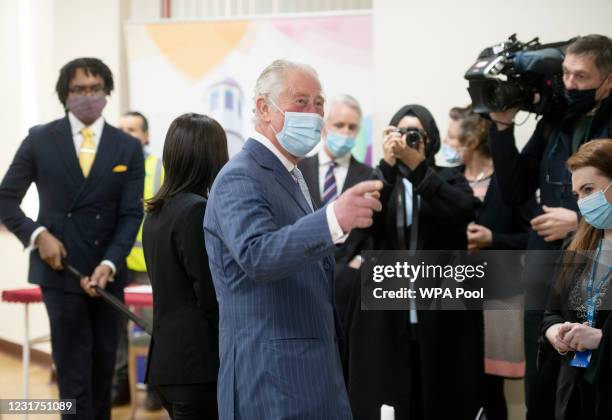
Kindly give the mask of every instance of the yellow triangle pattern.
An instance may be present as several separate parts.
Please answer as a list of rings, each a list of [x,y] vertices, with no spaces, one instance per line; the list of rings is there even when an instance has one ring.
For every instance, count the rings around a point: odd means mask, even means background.
[[[205,22],[166,24],[151,24],[145,25],[151,38],[165,57],[176,67],[194,81],[199,79],[221,62],[239,43],[244,36],[250,24],[250,21],[234,21],[230,22]]]

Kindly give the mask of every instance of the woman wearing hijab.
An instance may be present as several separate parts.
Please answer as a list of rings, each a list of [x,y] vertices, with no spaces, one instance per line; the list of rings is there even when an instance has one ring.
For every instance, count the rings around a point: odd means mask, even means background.
[[[472,420],[476,418],[483,405],[483,328],[482,311],[361,311],[358,304],[355,308],[349,327],[348,387],[354,418],[360,420],[379,418],[381,404],[395,407],[395,420],[439,419]],[[409,105],[401,108],[393,117],[383,132],[384,157],[378,168],[389,186],[382,197],[389,197],[380,216],[371,230],[377,249],[396,250],[465,250],[467,246],[466,230],[468,223],[474,219],[474,200],[471,188],[461,173],[454,169],[437,167],[434,158],[440,147],[440,135],[433,116],[424,106]]]
[[[559,365],[556,387],[555,420],[602,420],[612,418],[612,294],[609,289],[612,278],[612,139],[601,139],[584,143],[566,164],[572,175],[572,188],[578,199],[578,206],[583,217],[575,234],[567,249],[556,285],[552,288],[550,300],[542,322],[542,347],[539,361],[541,366],[556,358]]]

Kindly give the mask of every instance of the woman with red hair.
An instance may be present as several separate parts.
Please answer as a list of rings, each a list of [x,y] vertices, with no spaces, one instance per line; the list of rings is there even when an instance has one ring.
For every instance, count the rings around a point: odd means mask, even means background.
[[[556,390],[555,419],[612,419],[612,294],[608,291],[612,278],[612,206],[612,138],[587,142],[568,160],[567,165],[572,174],[572,188],[578,199],[578,204],[582,217],[575,235],[565,253],[557,283],[553,288],[542,325],[542,333],[548,344],[543,350],[554,348],[561,356]]]

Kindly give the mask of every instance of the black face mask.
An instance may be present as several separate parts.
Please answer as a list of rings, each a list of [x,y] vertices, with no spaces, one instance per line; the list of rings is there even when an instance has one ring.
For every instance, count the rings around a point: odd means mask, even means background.
[[[608,76],[606,76],[600,85],[596,88],[584,90],[572,89],[565,89],[564,95],[570,110],[577,113],[584,113],[589,111],[595,107],[596,103],[596,92],[606,81]]]
[[[585,90],[571,89],[565,89],[564,93],[569,109],[574,112],[579,113],[583,113],[591,110],[595,106],[596,102],[596,94],[597,88]]]

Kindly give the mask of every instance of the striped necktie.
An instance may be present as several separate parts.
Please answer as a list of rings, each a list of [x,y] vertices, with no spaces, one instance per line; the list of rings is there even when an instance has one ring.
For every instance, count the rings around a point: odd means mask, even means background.
[[[303,195],[307,202],[311,210],[314,211],[310,194],[307,185],[303,176],[300,170],[296,166],[291,172],[294,178],[297,182]]]
[[[94,134],[90,127],[86,127],[80,130],[83,138],[80,148],[79,157],[79,161],[84,177],[87,178],[92,167],[96,152],[95,147]]]
[[[324,183],[324,190],[322,196],[322,200],[323,204],[327,204],[337,196],[337,191],[336,180],[334,174],[334,169],[337,164],[336,162],[332,160],[329,165],[325,178]]]

